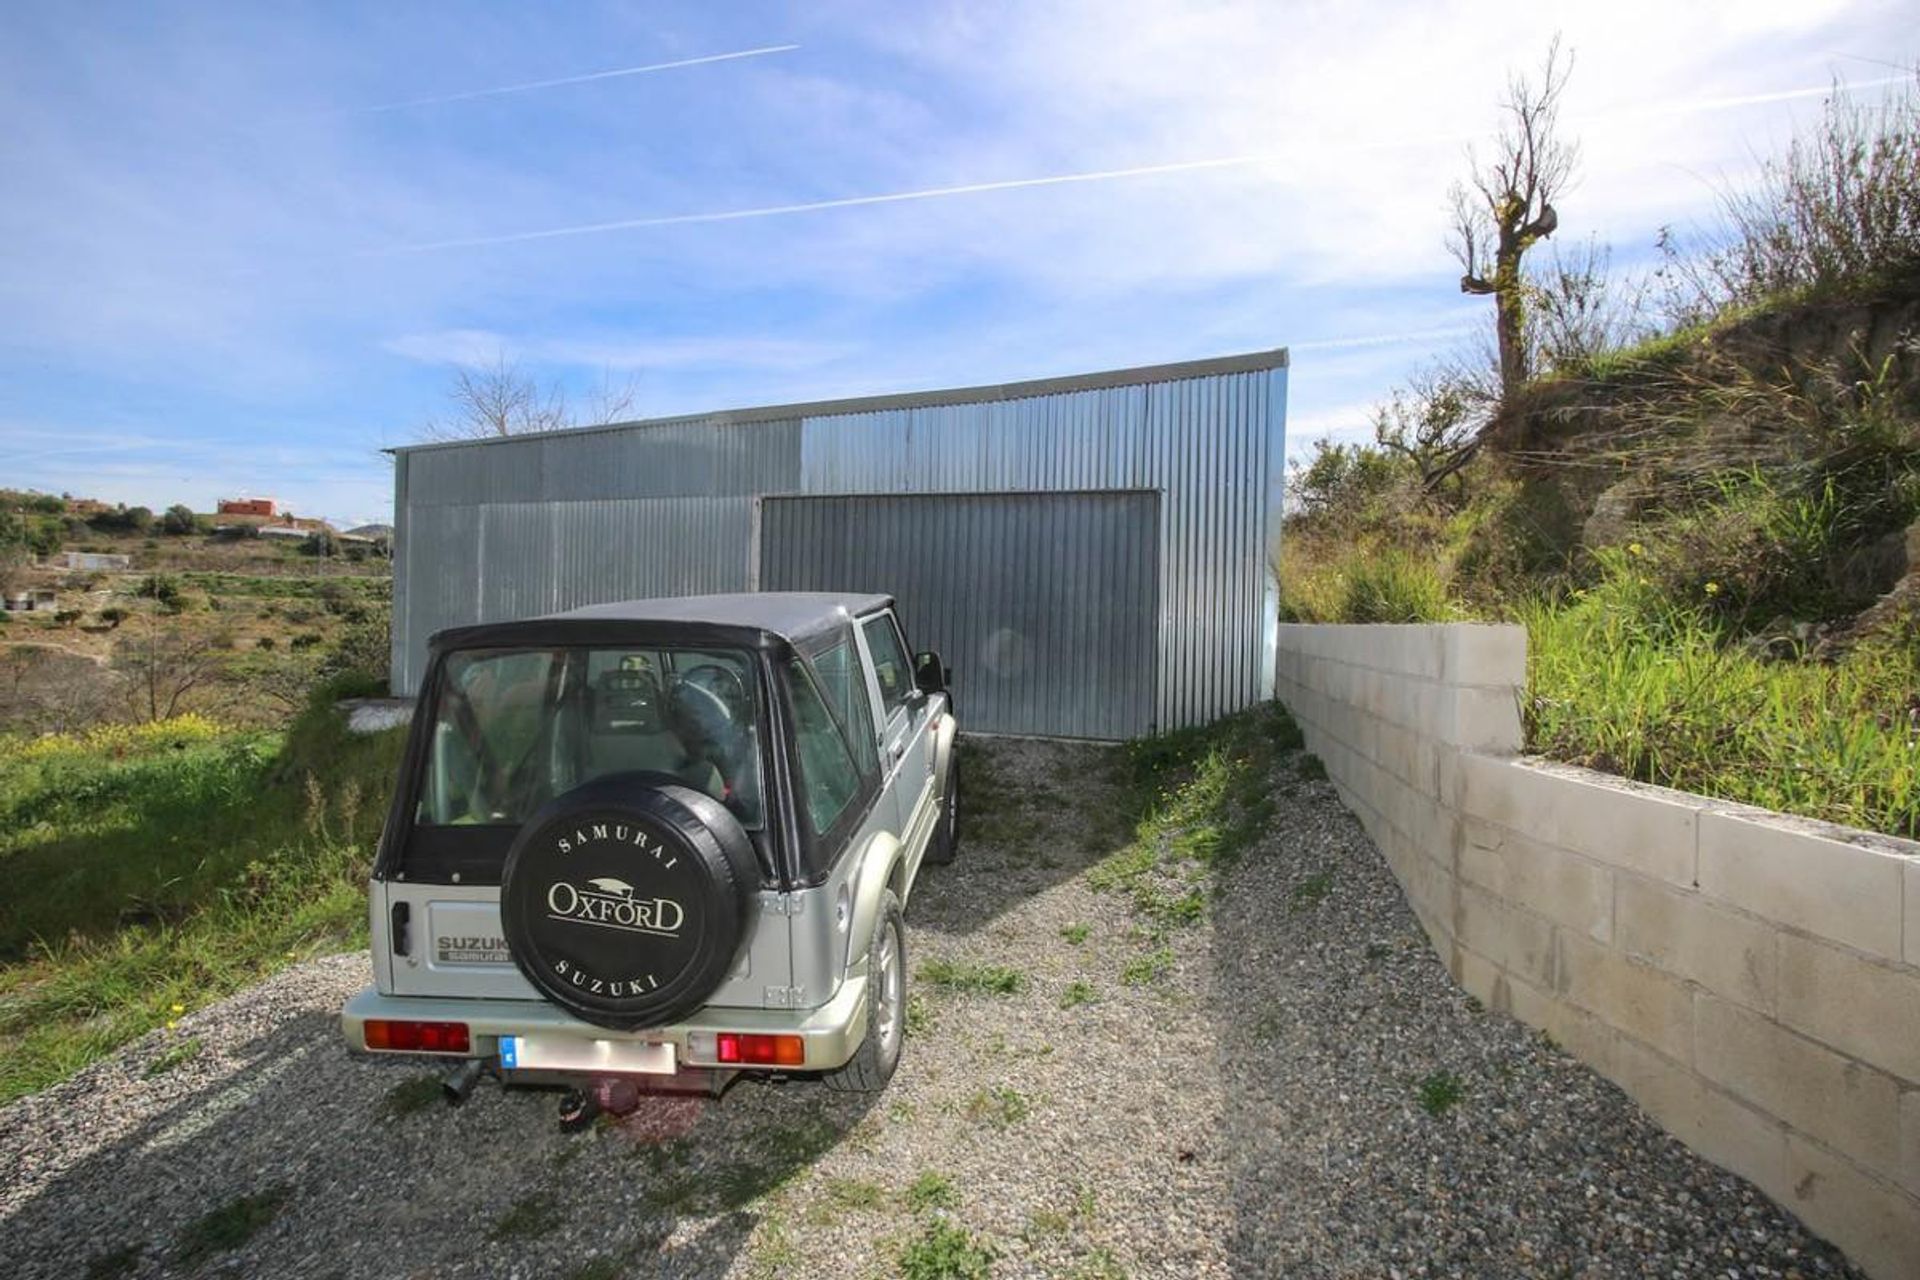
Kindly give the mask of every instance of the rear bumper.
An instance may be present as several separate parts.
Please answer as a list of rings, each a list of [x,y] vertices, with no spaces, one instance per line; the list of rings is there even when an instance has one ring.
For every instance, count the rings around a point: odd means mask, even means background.
[[[585,1042],[619,1040],[675,1044],[677,1061],[688,1066],[719,1066],[715,1060],[693,1053],[689,1038],[695,1033],[735,1032],[800,1036],[805,1044],[804,1064],[780,1070],[830,1070],[844,1065],[860,1047],[867,1026],[867,979],[850,975],[830,1002],[812,1010],[706,1008],[677,1024],[625,1033],[587,1023],[546,1001],[385,996],[371,986],[348,1000],[341,1014],[341,1029],[350,1049],[366,1051],[364,1023],[376,1019],[464,1023],[469,1029],[471,1048],[466,1054],[436,1056],[497,1059],[500,1036],[539,1033],[577,1037]]]

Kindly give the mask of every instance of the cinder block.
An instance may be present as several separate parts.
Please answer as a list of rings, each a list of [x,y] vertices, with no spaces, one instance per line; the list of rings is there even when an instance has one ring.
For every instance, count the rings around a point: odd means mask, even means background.
[[[1527,677],[1526,631],[1523,626],[1508,624],[1456,624],[1445,628],[1441,680],[1451,684],[1493,686],[1509,689],[1525,686]]]
[[[1440,738],[1456,747],[1497,755],[1516,755],[1525,745],[1517,691],[1466,687],[1451,690]]]
[[[1689,801],[1680,793],[1638,789],[1591,771],[1520,765],[1544,781],[1550,818],[1545,830],[1553,843],[1611,865],[1689,888],[1695,880],[1698,817],[1706,801]]]
[[[1898,1170],[1899,1090],[1893,1078],[1804,1039],[1751,1011],[1702,992],[1696,999],[1696,1070],[1799,1131],[1846,1152],[1861,1163],[1890,1177]]]
[[[1560,924],[1576,930],[1599,943],[1610,941],[1613,929],[1613,876],[1609,870],[1550,846],[1518,836],[1510,836],[1503,850],[1506,873],[1504,896]]]
[[[1547,1007],[1546,1033],[1562,1048],[1607,1078],[1614,1079],[1617,1073],[1616,1052],[1618,1044],[1624,1039],[1607,1022],[1564,1000],[1552,1000]]]
[[[1920,1275],[1920,1198],[1876,1177],[1822,1145],[1796,1134],[1788,1136],[1788,1177],[1792,1189],[1780,1202],[1816,1232],[1842,1248],[1852,1261],[1877,1280],[1895,1280]]]
[[[1892,960],[1902,958],[1904,859],[1876,848],[1846,843],[1738,813],[1708,811],[1699,817],[1699,886],[1704,892],[1760,915]]]
[[[1778,929],[1713,904],[1697,892],[1672,888],[1625,872],[1616,879],[1614,924],[1616,945],[1627,954],[1683,978],[1689,979],[1730,1000],[1771,1014],[1776,1007]]]
[[[1568,929],[1555,930],[1556,944],[1554,965],[1555,991],[1626,1034],[1645,1042],[1678,1062],[1691,1063],[1694,1035],[1692,997],[1680,981],[1656,969],[1631,960],[1612,948],[1596,943]]]
[[[1891,967],[1798,935],[1784,934],[1779,937],[1779,1020],[1838,1050],[1883,1069],[1920,1088],[1920,972]]]
[[[1469,885],[1455,884],[1454,935],[1497,964],[1542,988],[1554,989],[1554,956],[1553,931],[1549,922],[1509,906],[1506,902]]]

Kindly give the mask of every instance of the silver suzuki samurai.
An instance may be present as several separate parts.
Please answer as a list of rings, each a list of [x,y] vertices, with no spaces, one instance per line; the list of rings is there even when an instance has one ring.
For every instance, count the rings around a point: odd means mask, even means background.
[[[882,1090],[902,1055],[907,977],[903,913],[923,861],[948,862],[956,852],[955,718],[940,657],[909,653],[889,596],[770,593],[636,601],[438,633],[370,883],[374,985],[347,1002],[341,1024],[351,1048],[453,1059],[447,1090],[459,1101],[490,1070],[506,1082],[567,1085],[563,1123],[636,1106],[641,1092],[720,1092],[740,1072],[817,1076],[842,1090]]]

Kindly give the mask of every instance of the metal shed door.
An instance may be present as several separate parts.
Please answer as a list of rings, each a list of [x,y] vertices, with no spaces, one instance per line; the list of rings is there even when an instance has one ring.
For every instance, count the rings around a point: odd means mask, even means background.
[[[1153,491],[1078,492],[766,497],[761,504],[758,585],[763,590],[860,591],[893,594],[913,647],[938,650],[947,662],[963,730],[1118,740],[1151,731],[1157,664],[1158,588],[1158,494]]]

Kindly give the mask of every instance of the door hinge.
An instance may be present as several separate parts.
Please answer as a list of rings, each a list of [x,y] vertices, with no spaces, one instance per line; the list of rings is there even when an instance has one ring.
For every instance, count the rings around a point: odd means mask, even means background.
[[[786,1009],[804,1007],[805,991],[804,986],[770,986],[765,988],[764,1007]]]
[[[765,913],[782,915],[791,917],[803,914],[805,898],[800,895],[788,893],[762,894],[762,908]]]

